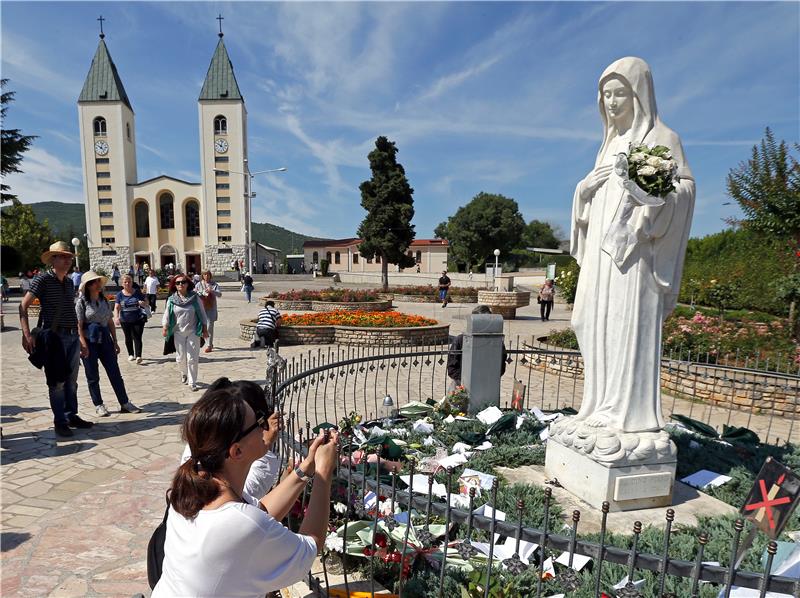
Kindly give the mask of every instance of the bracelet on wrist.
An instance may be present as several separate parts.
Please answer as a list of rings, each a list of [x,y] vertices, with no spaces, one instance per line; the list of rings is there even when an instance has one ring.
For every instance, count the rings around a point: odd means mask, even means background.
[[[306,482],[313,480],[314,476],[314,474],[310,475],[307,475],[299,466],[295,466],[294,473],[299,477],[301,481]]]

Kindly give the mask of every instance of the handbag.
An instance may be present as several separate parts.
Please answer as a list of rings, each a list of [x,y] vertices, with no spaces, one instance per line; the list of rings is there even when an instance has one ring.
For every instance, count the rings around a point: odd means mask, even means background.
[[[172,354],[176,352],[175,342],[174,339],[174,335],[170,335],[165,339],[164,344],[163,355],[167,355]]]
[[[542,303],[541,298],[541,296],[537,296],[537,304],[541,304]]]
[[[164,557],[164,548],[166,536],[167,524],[167,519],[169,511],[169,501],[167,497],[166,501],[167,503],[163,519],[160,524],[156,527],[149,541],[147,549],[147,569],[148,583],[151,589],[154,589],[162,574],[162,570]]]

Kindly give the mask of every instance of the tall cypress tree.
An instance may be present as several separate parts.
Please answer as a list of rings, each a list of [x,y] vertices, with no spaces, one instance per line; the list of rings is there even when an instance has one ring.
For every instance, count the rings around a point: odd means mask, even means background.
[[[23,135],[19,129],[5,129],[6,115],[9,104],[13,101],[15,92],[4,91],[9,79],[1,79],[0,84],[2,91],[0,98],[0,119],[2,126],[0,146],[2,150],[2,160],[0,164],[3,180],[8,174],[22,172],[19,167],[22,160],[22,156],[29,148],[36,136]],[[0,186],[0,204],[8,201],[17,202],[17,196],[10,192],[10,187],[3,182]]]
[[[396,157],[398,151],[394,142],[389,141],[385,136],[376,138],[375,147],[368,155],[372,177],[360,185],[362,207],[368,212],[359,227],[357,235],[363,240],[359,247],[361,255],[366,259],[380,259],[382,267],[382,283],[384,291],[388,289],[388,263],[406,267],[414,266],[415,260],[406,253],[415,236],[414,225],[410,224],[414,215],[413,198],[413,190],[408,183],[403,166],[397,162]]]

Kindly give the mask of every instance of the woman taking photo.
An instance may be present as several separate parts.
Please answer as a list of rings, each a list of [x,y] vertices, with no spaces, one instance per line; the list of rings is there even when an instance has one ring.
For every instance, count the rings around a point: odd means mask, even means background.
[[[222,294],[218,284],[214,282],[212,273],[207,269],[202,275],[202,280],[196,283],[195,288],[195,292],[199,294],[208,319],[208,344],[205,348],[206,353],[212,352],[214,347],[214,325],[218,317],[217,300]]]
[[[108,279],[92,271],[83,275],[80,291],[80,295],[75,307],[77,316],[80,345],[80,353],[86,377],[90,395],[98,416],[107,417],[109,413],[103,402],[100,387],[99,362],[103,365],[119,403],[121,413],[136,413],[142,410],[131,403],[128,397],[118,364],[117,357],[120,351],[116,336],[116,329],[113,322],[112,309],[102,291]]]
[[[173,336],[177,356],[176,360],[181,371],[181,383],[189,384],[192,391],[197,391],[197,381],[200,345],[200,338],[208,338],[207,325],[207,317],[199,296],[190,285],[190,280],[186,274],[177,274],[174,280],[177,291],[168,298],[167,305],[162,320],[162,335],[168,339]]]
[[[223,388],[206,392],[190,411],[183,425],[183,438],[188,442],[192,457],[180,466],[173,479],[170,491],[162,575],[152,594],[153,598],[185,596],[263,597],[266,593],[283,588],[303,579],[324,544],[329,521],[331,480],[337,459],[335,432],[328,441],[322,434],[313,442],[300,466],[268,494],[259,500],[242,491],[252,463],[267,451],[263,437],[268,415],[254,412],[243,396],[244,388]],[[280,523],[304,489],[309,477],[314,477],[306,514],[297,535]]]
[[[142,310],[147,304],[144,296],[139,289],[133,289],[133,277],[129,274],[124,274],[121,279],[123,288],[116,294],[115,315],[116,322],[120,324],[124,332],[126,348],[129,356],[128,360],[142,364],[142,337],[146,319]]]

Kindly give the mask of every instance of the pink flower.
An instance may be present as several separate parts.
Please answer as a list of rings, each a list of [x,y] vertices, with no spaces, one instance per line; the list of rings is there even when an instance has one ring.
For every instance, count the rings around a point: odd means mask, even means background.
[[[701,312],[697,312],[692,319],[693,322],[698,323],[704,323],[705,319]]]

